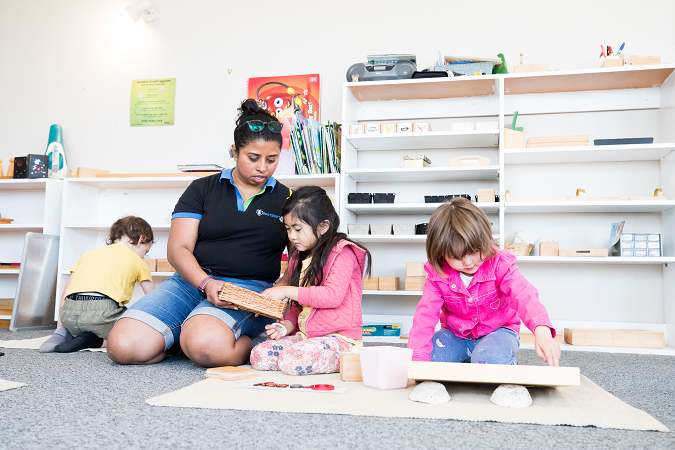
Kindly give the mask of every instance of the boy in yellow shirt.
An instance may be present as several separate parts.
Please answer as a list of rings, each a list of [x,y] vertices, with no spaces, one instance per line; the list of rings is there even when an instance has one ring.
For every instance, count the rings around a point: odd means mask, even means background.
[[[78,351],[85,348],[96,348],[105,347],[107,338],[116,321],[126,310],[125,304],[130,301],[137,280],[145,294],[155,289],[147,263],[143,260],[153,243],[154,237],[152,229],[146,221],[139,217],[127,216],[116,221],[111,227],[107,241],[108,246],[86,252],[77,262],[65,287],[60,305],[60,319],[55,333],[41,345],[39,351],[43,353],[55,352],[64,353]]]

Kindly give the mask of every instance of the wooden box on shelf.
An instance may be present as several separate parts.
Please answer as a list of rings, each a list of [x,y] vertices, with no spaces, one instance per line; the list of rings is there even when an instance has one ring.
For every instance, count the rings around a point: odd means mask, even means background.
[[[405,291],[419,291],[423,290],[424,285],[426,281],[426,276],[406,276],[405,281]]]
[[[493,189],[478,189],[477,192],[478,202],[481,203],[486,202],[490,203],[494,203],[495,201],[495,190]]]
[[[379,290],[379,278],[377,277],[364,277],[363,282],[363,289],[366,290]]]
[[[559,256],[559,242],[549,241],[547,242],[540,242],[539,256]]]
[[[622,58],[605,58],[602,63],[601,68],[607,68],[620,67],[624,65],[624,59]]]
[[[168,259],[164,258],[162,259],[157,259],[157,266],[156,271],[159,272],[175,272],[175,270],[168,261]]]
[[[144,259],[149,268],[150,272],[156,272],[157,270],[157,259],[146,259],[148,258]]]
[[[527,139],[527,148],[538,148],[561,147],[589,146],[589,135],[576,135],[574,136],[559,136],[531,137]]]
[[[399,277],[379,277],[379,290],[390,291],[394,291],[398,290],[399,282]]]
[[[505,128],[504,131],[504,148],[506,149],[525,148],[525,143],[524,132]]]
[[[665,336],[663,332],[657,332],[638,330],[604,329],[586,329],[564,328],[564,339],[567,344],[573,345],[596,346],[621,347],[652,348],[663,348],[665,345]]]
[[[661,64],[661,56],[631,56],[625,58],[624,65],[650,65]]]
[[[350,134],[358,134],[360,135],[364,134],[364,129],[365,129],[363,124],[357,124],[355,125],[350,125]]]
[[[608,257],[608,249],[559,249],[559,256],[564,257],[576,256],[587,257]]]
[[[406,262],[406,276],[409,277],[422,276],[426,276],[426,273],[424,269],[424,262]]]

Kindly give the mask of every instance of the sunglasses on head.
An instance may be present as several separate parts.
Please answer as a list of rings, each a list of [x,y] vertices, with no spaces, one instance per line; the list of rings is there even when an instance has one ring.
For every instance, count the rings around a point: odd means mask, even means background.
[[[254,132],[261,132],[266,124],[271,132],[276,133],[280,133],[283,128],[283,123],[274,121],[266,122],[259,120],[249,120],[239,126],[242,126],[247,124],[250,130]]]

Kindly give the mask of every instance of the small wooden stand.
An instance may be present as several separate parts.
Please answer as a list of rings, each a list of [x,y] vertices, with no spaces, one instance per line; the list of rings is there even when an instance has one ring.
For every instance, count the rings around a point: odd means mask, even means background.
[[[340,353],[340,379],[347,382],[354,381],[363,382],[360,359],[360,355],[356,353]]]

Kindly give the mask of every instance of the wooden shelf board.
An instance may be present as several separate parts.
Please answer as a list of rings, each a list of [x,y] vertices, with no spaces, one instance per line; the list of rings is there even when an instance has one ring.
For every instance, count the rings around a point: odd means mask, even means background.
[[[0,320],[11,320],[11,315],[0,315]]]
[[[364,151],[381,150],[422,149],[474,148],[497,147],[499,139],[499,130],[480,130],[464,132],[436,131],[417,133],[354,135],[347,135],[346,137],[356,150]]]
[[[380,101],[426,99],[440,99],[496,95],[497,90],[496,83],[497,75],[449,78],[396,80],[376,82],[346,82],[348,89],[357,101]]]
[[[675,207],[675,200],[666,200],[662,201],[606,201],[602,202],[586,201],[533,202],[504,202],[505,213],[599,213],[620,212],[625,213],[638,212],[642,213],[649,212],[655,212],[662,213],[667,210]]]
[[[277,180],[288,187],[297,187],[307,185],[314,185],[322,187],[335,187],[336,183],[336,179],[341,175],[338,174],[311,174],[307,175],[284,175],[274,176]]]
[[[13,223],[11,224],[0,224],[0,231],[42,231],[44,227],[44,224],[17,224]]]
[[[492,165],[490,166],[450,167],[403,168],[367,169],[369,168],[344,170],[348,175],[357,182],[391,182],[430,181],[469,180],[494,180],[498,179],[499,171],[499,165]]]
[[[0,179],[0,191],[5,190],[46,190],[47,179]]]
[[[636,66],[576,71],[540,72],[513,74],[504,75],[505,95],[563,92],[593,91],[604,90],[647,88],[659,86],[670,76],[675,69],[675,65],[656,65],[652,66]]]
[[[392,296],[421,296],[423,291],[411,291],[399,290],[395,291],[375,290],[364,290],[362,295],[369,295]]]
[[[579,147],[535,148],[509,149],[504,150],[504,165],[528,164],[572,163],[581,162],[651,161],[660,160],[675,149],[675,143],[666,143],[662,144],[624,145],[592,146]]]
[[[675,257],[563,257],[543,256],[518,256],[516,260],[520,263],[560,264],[615,264],[634,265],[657,264],[675,263]]]
[[[80,224],[68,224],[63,226],[63,228],[72,229],[76,229],[92,231],[105,232],[109,231],[111,225],[106,224],[82,223]],[[166,232],[170,231],[170,224],[150,224],[154,232]]]
[[[374,203],[370,204],[347,204],[346,209],[356,214],[383,215],[421,215],[432,214],[442,203]],[[499,210],[500,203],[495,202],[491,203],[472,203],[487,214],[496,214]],[[398,218],[391,223],[401,222]]]

